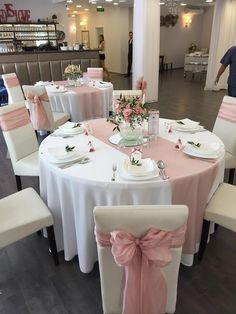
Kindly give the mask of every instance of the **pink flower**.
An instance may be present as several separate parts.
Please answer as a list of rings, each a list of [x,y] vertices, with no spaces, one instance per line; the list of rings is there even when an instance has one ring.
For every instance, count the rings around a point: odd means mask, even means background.
[[[129,117],[132,113],[132,109],[124,109],[123,115],[124,114],[125,121],[129,120]]]

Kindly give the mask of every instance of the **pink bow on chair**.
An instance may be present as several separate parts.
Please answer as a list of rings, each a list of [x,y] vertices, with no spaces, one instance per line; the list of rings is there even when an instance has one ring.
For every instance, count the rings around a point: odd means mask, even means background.
[[[26,99],[32,103],[32,107],[31,120],[35,130],[49,130],[50,128],[50,123],[48,119],[47,115],[43,106],[42,101],[48,101],[48,97],[47,93],[45,93],[39,96],[38,95],[34,95],[30,93],[28,93],[26,97]]]
[[[18,79],[15,75],[14,77],[5,78],[5,81],[6,87],[11,88],[15,87],[20,86],[20,84]]]
[[[137,80],[136,84],[136,88],[143,91],[144,92],[146,90],[147,86],[147,81],[145,81],[143,76],[142,76]]]
[[[98,230],[95,230],[97,243],[101,246],[112,246],[112,251],[116,264],[125,268],[125,285],[123,293],[123,309],[122,314],[164,314],[165,312],[167,297],[167,288],[165,279],[160,269],[170,263],[171,257],[170,248],[183,246],[184,238],[186,229],[186,225],[184,225],[173,232],[163,231],[152,228],[144,235],[139,238],[135,238],[132,234],[122,230],[111,232],[109,236]]]

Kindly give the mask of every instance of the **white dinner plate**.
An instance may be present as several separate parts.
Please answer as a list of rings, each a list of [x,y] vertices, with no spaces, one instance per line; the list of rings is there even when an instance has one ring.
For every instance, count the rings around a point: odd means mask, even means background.
[[[67,160],[63,159],[56,159],[51,156],[47,151],[46,156],[49,162],[55,164],[65,164],[78,160],[78,161],[82,159],[86,156],[86,153],[79,153],[78,151],[76,152],[71,157],[66,159]]]
[[[57,161],[67,161],[69,158],[69,160],[74,157],[74,156],[78,154],[75,147],[73,151],[67,152],[64,146],[63,147],[59,146],[61,147],[50,147],[47,149],[47,153],[49,154],[51,159],[53,159]]]
[[[122,164],[118,169],[118,174],[122,179],[130,181],[145,181],[155,179],[159,177],[159,170],[157,169],[150,174],[151,175],[143,176],[133,176],[129,174],[125,171],[122,168]]]
[[[149,158],[147,158],[141,160],[141,164],[140,166],[134,165],[132,165],[129,159],[126,159],[123,164],[123,168],[122,170],[128,174],[135,177],[144,177],[152,175],[157,169],[157,165],[155,161]]]
[[[47,91],[51,93],[64,93],[68,91],[63,85],[50,85],[47,87]]]
[[[85,128],[84,124],[80,124],[80,126],[75,126],[76,124],[76,122],[72,122],[68,121],[66,123],[60,126],[59,127],[60,131],[61,131],[66,134],[72,134],[70,135],[77,134],[83,133],[83,132]]]
[[[186,144],[184,148],[183,147],[183,152],[188,155],[195,157],[210,159],[214,159],[218,158],[223,154],[224,150],[223,146],[218,143],[201,143],[201,145],[198,149],[196,146],[196,148],[189,144]],[[202,145],[202,149],[201,147]]]

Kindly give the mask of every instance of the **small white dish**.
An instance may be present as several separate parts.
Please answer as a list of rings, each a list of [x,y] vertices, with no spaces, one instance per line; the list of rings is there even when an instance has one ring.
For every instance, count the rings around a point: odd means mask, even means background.
[[[134,176],[129,174],[122,169],[122,166],[118,168],[118,175],[123,179],[129,181],[145,181],[159,178],[159,170],[157,169],[150,174],[145,176]]]
[[[67,152],[64,146],[62,147],[49,147],[47,151],[51,158],[57,161],[65,161],[72,158],[77,155],[77,151],[75,149],[72,151]]]
[[[224,149],[222,145],[218,143],[199,143],[201,144],[200,147],[196,147],[196,146],[190,144],[186,144],[184,148],[183,147],[183,152],[188,155],[195,157],[210,159],[214,159],[218,158],[224,153]]]
[[[66,123],[60,126],[59,127],[59,128],[63,133],[68,134],[72,134],[70,135],[77,134],[83,133],[83,132],[85,128],[84,124],[80,124],[80,126],[76,126],[76,124],[78,123],[74,122],[67,121]]]
[[[56,158],[55,159],[55,155],[54,155],[48,151],[46,152],[46,156],[49,162],[55,164],[65,164],[70,163],[74,161],[80,160],[84,158],[85,158],[86,154],[84,153],[80,153],[77,151],[73,152],[73,153],[71,156],[69,151],[67,158],[57,158],[58,156],[58,154]]]

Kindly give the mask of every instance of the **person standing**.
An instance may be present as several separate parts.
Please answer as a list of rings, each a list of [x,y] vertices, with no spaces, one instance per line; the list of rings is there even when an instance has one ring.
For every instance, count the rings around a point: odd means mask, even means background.
[[[110,75],[108,70],[105,66],[105,42],[104,35],[102,34],[100,35],[99,36],[99,47],[98,45],[99,51],[99,66],[103,68],[103,71],[107,74],[107,78],[110,79]]]
[[[229,49],[228,50],[220,61],[221,65],[218,71],[215,81],[215,86],[219,81],[220,76],[224,73],[224,72],[228,65],[230,66],[229,71],[229,76],[227,81],[228,87],[228,96],[235,97],[236,97],[236,46],[234,46]]]
[[[133,57],[133,32],[129,32],[128,50],[128,60],[127,75],[126,73],[125,77],[129,77],[131,74],[132,63]]]

